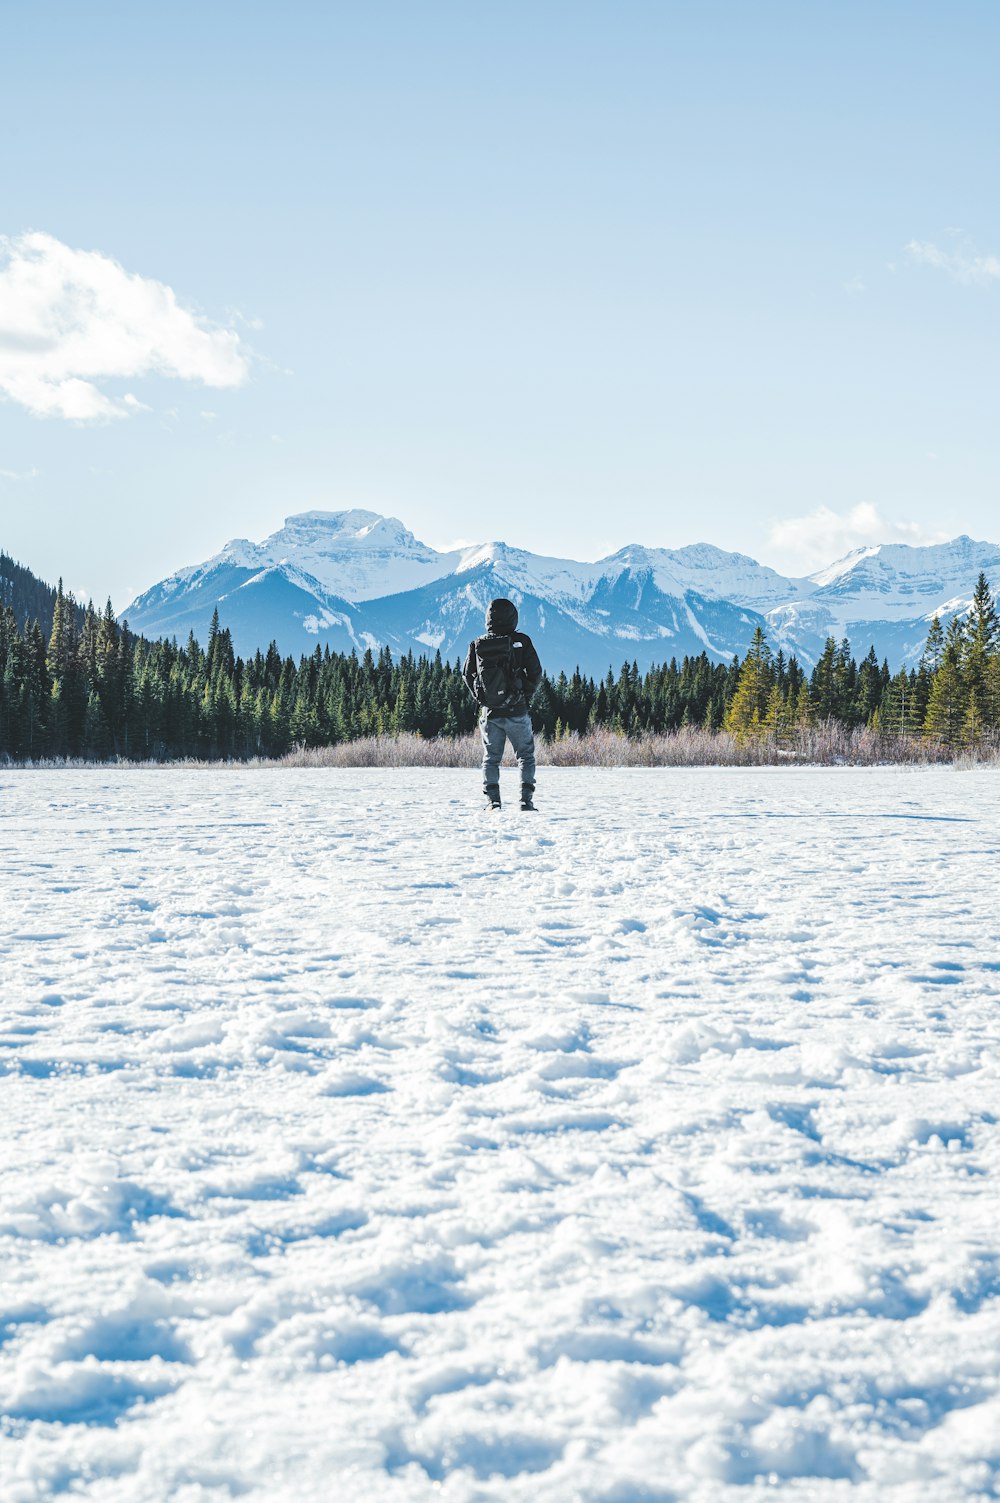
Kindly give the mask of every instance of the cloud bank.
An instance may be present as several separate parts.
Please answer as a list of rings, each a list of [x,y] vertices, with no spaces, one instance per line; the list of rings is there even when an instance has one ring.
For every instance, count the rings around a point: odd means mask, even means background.
[[[808,515],[782,520],[772,526],[769,537],[771,553],[781,559],[778,566],[795,575],[805,575],[830,564],[856,548],[882,543],[902,543],[920,545],[945,541],[949,535],[944,532],[929,533],[917,523],[892,521],[883,516],[872,503],[862,503],[840,514],[823,505]]]
[[[943,272],[955,280],[964,284],[985,286],[1000,280],[1000,257],[992,254],[980,254],[970,247],[961,244],[953,251],[943,250],[933,243],[913,240],[906,245],[906,252],[911,262]]]
[[[211,327],[178,304],[174,291],[166,284],[128,272],[114,260],[98,252],[73,249],[47,234],[35,232],[14,238],[0,237],[0,393],[38,416],[55,416],[82,422],[122,417],[145,409],[131,391],[117,397],[101,389],[101,382],[130,380],[151,374],[196,381],[211,387],[237,387],[247,380],[249,372],[248,358],[235,331]]]

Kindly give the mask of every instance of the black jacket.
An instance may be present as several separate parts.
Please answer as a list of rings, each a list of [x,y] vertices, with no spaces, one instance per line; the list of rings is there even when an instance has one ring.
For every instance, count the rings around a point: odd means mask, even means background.
[[[518,700],[502,709],[485,711],[488,718],[510,718],[527,714],[529,701],[541,681],[542,667],[536,650],[529,636],[516,630],[517,610],[511,601],[497,600],[488,608],[486,618],[487,636],[511,636],[515,645],[515,655],[519,662],[524,691]],[[476,657],[474,640],[469,646],[463,669],[463,678],[470,692],[476,698]]]

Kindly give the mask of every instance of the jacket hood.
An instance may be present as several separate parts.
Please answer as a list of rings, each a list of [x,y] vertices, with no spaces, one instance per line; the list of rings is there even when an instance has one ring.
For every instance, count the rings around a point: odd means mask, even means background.
[[[497,634],[508,634],[515,630],[518,620],[518,611],[513,602],[505,598],[500,598],[492,601],[486,612],[486,626],[487,630]]]

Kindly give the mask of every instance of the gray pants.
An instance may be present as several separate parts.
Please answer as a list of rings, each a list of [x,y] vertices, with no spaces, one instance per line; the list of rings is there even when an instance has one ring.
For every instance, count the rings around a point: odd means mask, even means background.
[[[505,742],[509,740],[519,766],[522,784],[533,788],[535,783],[535,748],[531,721],[529,714],[513,717],[493,717],[489,719],[484,711],[479,719],[484,750],[482,764],[484,791],[499,784],[500,763],[504,752]]]

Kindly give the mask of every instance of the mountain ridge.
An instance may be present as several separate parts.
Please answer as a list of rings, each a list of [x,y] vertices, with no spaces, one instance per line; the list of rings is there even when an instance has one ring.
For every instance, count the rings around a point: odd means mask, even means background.
[[[871,644],[895,666],[918,657],[934,612],[945,618],[966,609],[980,569],[1000,585],[1000,546],[961,535],[947,544],[868,544],[807,577],[786,576],[747,555],[702,542],[668,550],[633,542],[594,562],[539,555],[498,540],[440,551],[420,541],[398,518],[359,509],[294,513],[262,543],[236,537],[205,562],[181,568],[138,596],[123,613],[133,629],[149,635],[204,635],[215,608],[244,656],[275,639],[283,653],[311,652],[319,644],[341,652],[388,646],[394,653],[436,651],[454,659],[480,629],[488,599],[506,593],[518,603],[523,629],[535,636],[547,667],[601,674],[625,660],[649,664],[704,651],[718,662],[743,654],[759,624],[773,644],[813,665],[827,636],[848,637],[861,653]]]

